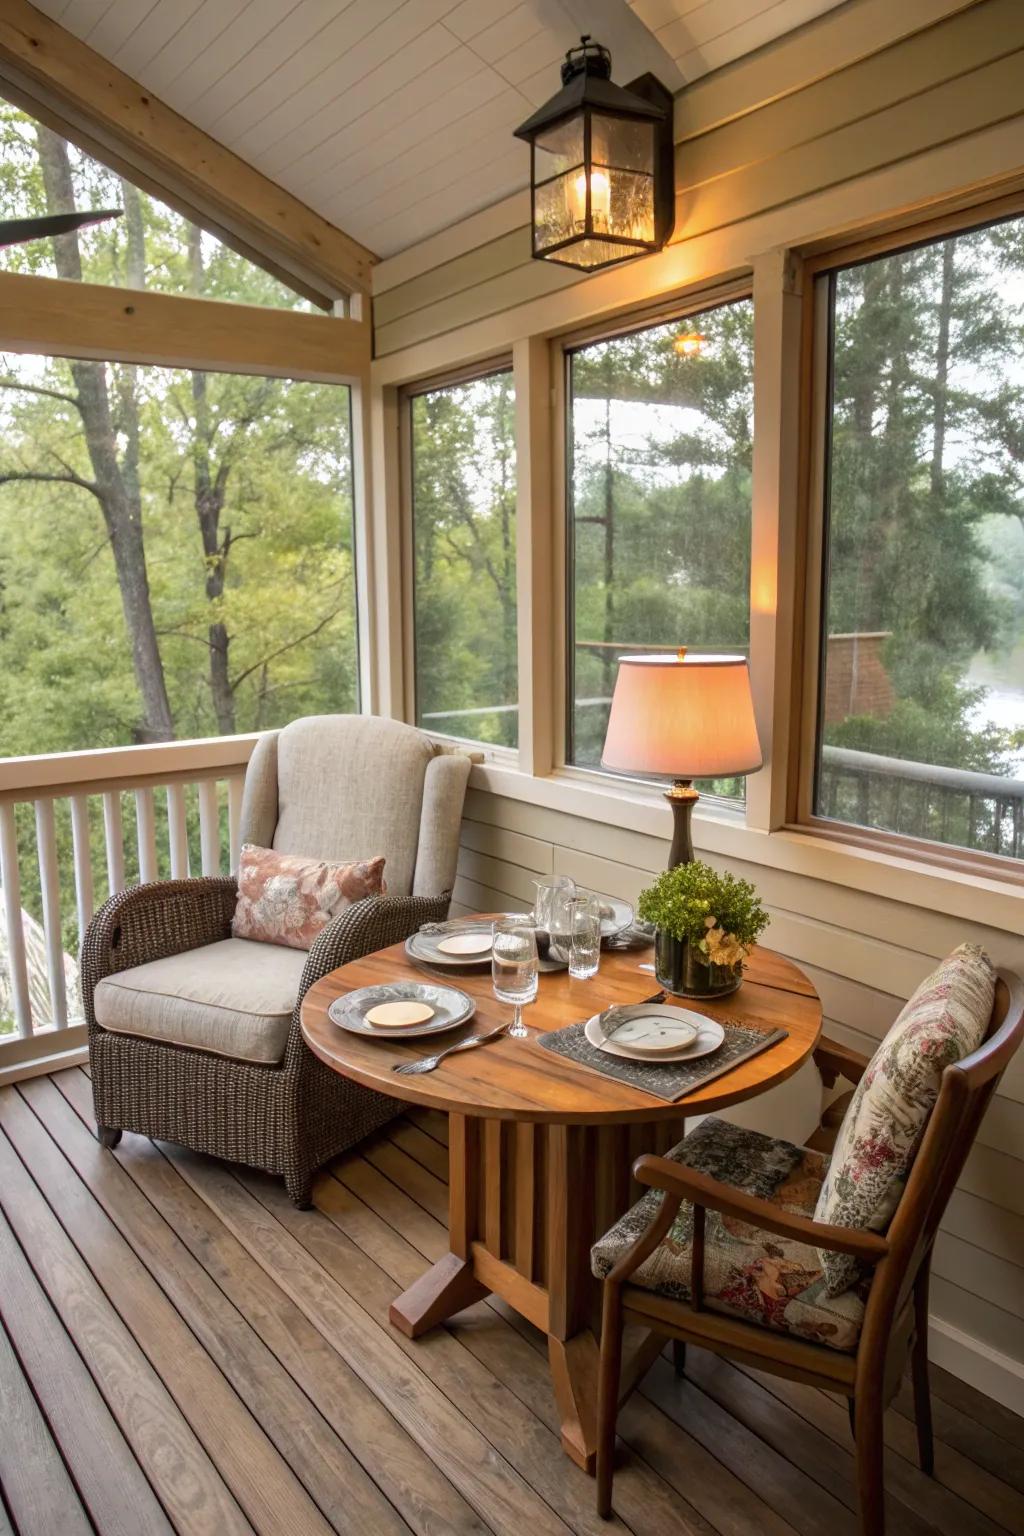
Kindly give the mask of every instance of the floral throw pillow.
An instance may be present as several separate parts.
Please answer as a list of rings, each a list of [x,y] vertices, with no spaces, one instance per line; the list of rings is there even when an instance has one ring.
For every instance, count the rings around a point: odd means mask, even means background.
[[[238,878],[238,898],[232,924],[233,937],[308,950],[326,925],[353,902],[385,894],[384,856],[345,864],[327,862],[286,854],[249,844],[242,845]]]
[[[984,1040],[993,1004],[995,979],[991,962],[979,947],[965,943],[952,953],[916,990],[876,1051],[855,1092],[841,1126],[814,1212],[816,1220],[848,1228],[884,1232],[896,1208],[913,1156],[937,1098],[943,1069],[973,1052]],[[853,1258],[820,1249],[827,1293],[835,1297],[853,1284],[859,1269]]]

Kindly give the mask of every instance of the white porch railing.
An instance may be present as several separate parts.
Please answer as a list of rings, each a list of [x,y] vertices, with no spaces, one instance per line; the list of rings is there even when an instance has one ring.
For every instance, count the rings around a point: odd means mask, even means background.
[[[61,1036],[44,1042],[51,1053],[82,1037],[82,1014],[78,983],[78,956],[81,940],[96,909],[108,896],[136,882],[225,872],[237,866],[239,821],[245,768],[257,736],[241,736],[0,760],[0,1071],[6,1062],[29,1059],[38,1036]]]

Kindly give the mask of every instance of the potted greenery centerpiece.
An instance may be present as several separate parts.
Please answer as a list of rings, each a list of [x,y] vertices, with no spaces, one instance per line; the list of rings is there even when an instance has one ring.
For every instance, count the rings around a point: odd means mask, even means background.
[[[669,868],[641,893],[637,909],[639,918],[655,926],[655,971],[658,982],[670,993],[693,997],[722,996],[739,987],[745,959],[769,921],[752,885],[696,860]]]

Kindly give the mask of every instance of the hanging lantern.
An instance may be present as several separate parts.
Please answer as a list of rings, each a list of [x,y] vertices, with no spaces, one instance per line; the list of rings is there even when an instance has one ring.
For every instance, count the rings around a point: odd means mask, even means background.
[[[563,88],[514,132],[531,144],[532,256],[591,271],[661,249],[671,235],[674,219],[674,177],[671,93],[651,75],[644,75],[624,89],[611,82],[611,53],[584,35],[580,46],[569,50],[561,68]]]

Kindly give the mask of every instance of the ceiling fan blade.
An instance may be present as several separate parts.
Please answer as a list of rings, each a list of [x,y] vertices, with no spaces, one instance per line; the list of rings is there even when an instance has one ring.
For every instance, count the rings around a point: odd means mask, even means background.
[[[82,211],[5,220],[0,220],[0,248],[68,233],[81,227],[121,216],[123,210],[117,209]]]

